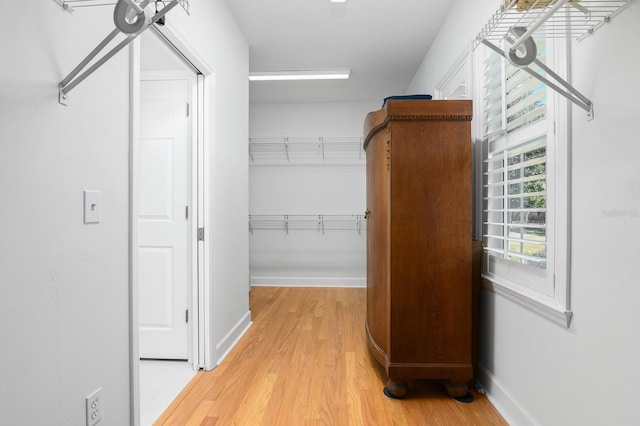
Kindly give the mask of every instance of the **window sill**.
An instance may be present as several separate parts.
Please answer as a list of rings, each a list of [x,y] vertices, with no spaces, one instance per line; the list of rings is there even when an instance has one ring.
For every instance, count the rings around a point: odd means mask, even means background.
[[[569,329],[573,312],[553,298],[545,296],[532,290],[523,287],[517,284],[489,274],[483,274],[483,286],[489,290],[519,304],[548,319]]]

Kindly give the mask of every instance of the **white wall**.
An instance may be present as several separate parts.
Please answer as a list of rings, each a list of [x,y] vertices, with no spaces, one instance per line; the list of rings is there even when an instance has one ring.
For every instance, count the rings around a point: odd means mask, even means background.
[[[3,3],[4,22],[0,29],[2,64],[0,72],[0,289],[0,424],[84,425],[84,397],[101,386],[104,406],[102,425],[129,425],[130,408],[129,333],[129,57],[124,50],[71,92],[68,108],[57,104],[57,84],[113,28],[111,7],[84,8],[70,15],[52,1],[23,0]],[[248,114],[248,47],[223,1],[192,1],[192,18],[175,9],[168,19],[196,48],[218,74],[212,115],[216,126],[210,137],[213,169],[211,200],[216,200],[210,221],[218,225],[215,244],[211,247],[214,341],[219,343],[248,312],[247,292],[248,250],[246,215],[248,211],[246,149]],[[82,189],[101,190],[102,214],[99,225],[83,225]],[[238,187],[223,187],[217,182],[234,182]]]
[[[191,17],[177,10],[167,20],[167,27],[179,35],[198,55],[214,73],[210,90],[212,102],[207,113],[212,120],[208,133],[210,174],[208,178],[209,188],[210,210],[205,238],[209,241],[210,289],[208,296],[211,306],[210,323],[214,325],[209,331],[213,344],[214,358],[218,360],[225,355],[239,336],[250,323],[250,316],[248,303],[249,249],[247,220],[248,208],[248,171],[247,156],[249,99],[248,94],[248,44],[223,0],[191,0]]]
[[[57,103],[57,84],[113,27],[108,10],[94,8],[73,14],[66,13],[56,3],[30,0],[2,4],[6,21],[0,28],[3,64],[0,68],[0,195],[0,278],[2,293],[0,300],[0,423],[8,424],[84,425],[84,398],[98,387],[103,388],[104,424],[129,424],[128,189],[129,110],[128,105],[128,60],[126,52],[119,55],[70,93],[68,108]],[[93,225],[83,225],[83,189],[100,190],[102,204],[101,223]]]
[[[595,103],[595,120],[588,122],[582,109],[573,107],[572,204],[571,279],[573,320],[568,330],[499,295],[484,291],[481,359],[484,381],[494,402],[513,424],[572,425],[596,425],[605,424],[628,425],[640,423],[637,401],[640,397],[640,368],[636,362],[640,350],[640,334],[637,329],[637,305],[640,298],[640,273],[634,262],[640,257],[640,177],[638,165],[640,146],[638,142],[640,109],[637,77],[640,73],[640,58],[637,54],[640,37],[640,4],[636,2],[627,10],[581,42],[573,42],[573,84]],[[432,90],[462,50],[498,6],[494,0],[458,0],[408,91]]]
[[[358,152],[351,153],[353,161],[321,161],[321,154],[316,157],[319,161],[292,159],[288,164],[285,157],[277,164],[262,161],[257,154],[250,166],[250,213],[254,215],[282,215],[286,214],[323,215],[362,215],[366,207],[366,183],[364,158],[358,161]],[[306,230],[279,231],[256,229],[250,237],[250,267],[252,284],[291,285],[364,286],[366,273],[366,238],[364,225],[360,234],[355,230],[326,230],[324,236],[320,231]],[[252,104],[250,108],[250,135],[265,137],[325,137],[337,135],[348,136],[361,136],[364,118],[368,112],[380,108],[380,102],[294,104]]]

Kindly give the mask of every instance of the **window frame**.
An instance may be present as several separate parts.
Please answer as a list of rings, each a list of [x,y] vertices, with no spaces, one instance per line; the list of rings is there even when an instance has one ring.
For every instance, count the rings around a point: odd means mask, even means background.
[[[541,292],[512,278],[493,272],[487,272],[483,266],[483,284],[486,289],[503,296],[551,320],[568,328],[573,315],[570,300],[570,254],[571,228],[570,224],[571,128],[571,104],[563,97],[547,86],[547,98],[552,106],[546,112],[547,132],[547,177],[547,216],[552,217],[553,227],[547,240],[548,248],[548,269],[551,286],[551,292]],[[488,49],[481,43],[471,54],[469,60],[473,65],[472,77],[474,93],[474,114],[474,122],[472,126],[472,136],[479,161],[475,170],[475,180],[481,184],[475,186],[475,198],[481,202],[475,203],[475,238],[482,239],[484,233],[482,224],[484,205],[483,179],[484,163],[487,153],[482,121],[483,113],[484,60],[486,53],[481,49]],[[547,57],[548,65],[561,76],[567,76],[570,63],[570,39],[547,39],[548,46],[554,45]],[[534,124],[513,132],[532,137],[530,129]],[[488,255],[484,254],[484,264],[486,267]]]
[[[469,43],[464,49],[436,86],[434,91],[435,99],[443,100],[452,99],[472,99],[474,93],[473,88],[473,52],[472,43]],[[464,89],[462,93],[457,89],[462,86]],[[455,96],[456,92],[460,96]]]

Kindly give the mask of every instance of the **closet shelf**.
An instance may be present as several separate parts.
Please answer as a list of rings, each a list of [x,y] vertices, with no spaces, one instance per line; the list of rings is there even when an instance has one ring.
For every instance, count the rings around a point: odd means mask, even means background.
[[[475,42],[475,47],[484,40],[500,42],[507,36],[513,27],[524,27],[535,30],[544,24],[546,37],[567,37],[575,39],[580,39],[590,34],[636,0],[577,0],[529,0],[525,3],[521,0],[505,0],[502,7],[498,9],[476,37]]]
[[[76,8],[92,7],[101,6],[112,6],[116,4],[118,0],[54,0],[67,11],[73,13]],[[189,14],[189,6],[190,8],[189,0],[178,0],[178,4]],[[171,0],[162,0],[161,2],[166,5]]]
[[[65,10],[71,13],[75,12],[75,8],[102,6],[115,5],[117,2],[117,0],[53,0],[57,3]]]
[[[550,38],[560,38],[581,39],[609,21],[636,0],[503,0],[501,6],[477,35],[473,43],[474,49],[483,44],[546,84],[552,89],[586,111],[589,119],[593,119],[593,106],[590,100],[552,70],[536,58],[536,46],[531,36],[538,33]],[[533,63],[545,71],[546,77],[529,67]],[[508,48],[500,47],[505,40]]]
[[[328,230],[355,230],[358,234],[362,233],[365,222],[365,215],[326,215],[322,214],[314,215],[298,215],[282,214],[280,215],[249,215],[249,231],[253,234],[255,230],[273,230],[284,231],[288,234],[292,230],[311,230],[320,232],[323,234]]]
[[[265,137],[255,136],[249,138],[249,156],[252,163],[274,163],[319,162],[329,161],[344,162],[351,162],[355,161],[364,163],[365,155],[363,148],[363,138],[358,135],[333,135],[329,136],[269,136]]]

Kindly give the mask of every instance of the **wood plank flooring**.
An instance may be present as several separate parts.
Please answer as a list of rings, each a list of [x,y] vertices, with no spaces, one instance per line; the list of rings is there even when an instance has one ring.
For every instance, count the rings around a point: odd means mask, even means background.
[[[409,396],[403,400],[388,399],[382,392],[385,382],[384,373],[369,354],[365,334],[365,289],[253,287],[250,297],[253,324],[247,333],[219,367],[209,372],[200,371],[154,425],[192,425],[196,426],[227,425],[305,426],[326,425],[507,425],[485,396],[475,394],[475,401],[470,404],[458,403],[447,396],[440,383],[429,381],[413,381],[409,383]]]

